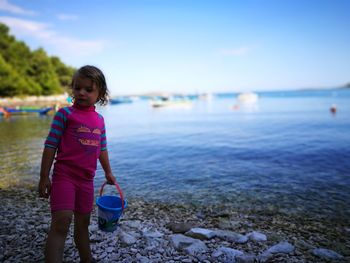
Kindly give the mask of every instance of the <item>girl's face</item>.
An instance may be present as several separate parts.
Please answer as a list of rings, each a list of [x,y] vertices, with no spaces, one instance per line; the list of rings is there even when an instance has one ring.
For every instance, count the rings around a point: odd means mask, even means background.
[[[75,102],[79,105],[84,106],[92,106],[98,101],[99,97],[99,90],[97,86],[91,79],[81,76],[77,75],[73,83],[73,97],[75,98]]]

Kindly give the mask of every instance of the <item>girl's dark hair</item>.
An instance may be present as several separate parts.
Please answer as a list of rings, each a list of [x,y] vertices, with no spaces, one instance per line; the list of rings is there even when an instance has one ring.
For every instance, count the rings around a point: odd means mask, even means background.
[[[101,105],[105,105],[108,103],[109,93],[106,82],[105,77],[102,71],[98,68],[94,66],[89,65],[85,65],[79,69],[75,72],[72,79],[71,85],[72,89],[74,85],[74,82],[77,76],[82,76],[91,79],[97,86],[99,90],[99,96],[97,102]]]

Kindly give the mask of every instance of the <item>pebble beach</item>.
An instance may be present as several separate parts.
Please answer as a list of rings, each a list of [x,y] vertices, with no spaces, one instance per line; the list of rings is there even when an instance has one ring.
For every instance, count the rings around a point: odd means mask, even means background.
[[[222,207],[204,207],[178,204],[174,205],[147,202],[131,198],[117,230],[111,233],[99,230],[97,220],[97,207],[95,207],[89,229],[93,256],[97,262],[167,262],[171,263],[180,262],[329,262],[350,262],[350,222],[338,221],[334,218],[310,218],[284,215],[275,213],[251,212],[245,213]],[[0,208],[0,262],[44,262],[43,249],[50,222],[49,204],[47,200],[38,198],[36,189],[29,187],[0,189],[0,197],[2,201]],[[78,252],[75,247],[71,231],[66,241],[64,256],[64,262],[79,262]]]

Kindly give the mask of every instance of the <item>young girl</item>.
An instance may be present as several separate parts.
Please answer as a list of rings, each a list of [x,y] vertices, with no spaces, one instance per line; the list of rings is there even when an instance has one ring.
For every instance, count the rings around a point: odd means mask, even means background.
[[[99,69],[93,66],[84,66],[75,73],[72,79],[72,92],[74,100],[73,106],[62,108],[55,114],[48,137],[45,142],[45,147],[43,152],[38,190],[40,197],[50,198],[51,212],[52,216],[51,225],[45,248],[45,254],[46,262],[62,262],[65,240],[74,214],[74,240],[79,252],[81,262],[93,262],[90,248],[88,228],[90,221],[90,215],[93,207],[94,193],[93,180],[97,165],[98,158],[104,171],[106,179],[109,184],[114,184],[115,178],[112,173],[107,152],[104,118],[95,111],[95,103],[106,104],[108,100],[108,92],[104,75]],[[55,155],[56,155],[51,184],[49,175]]]

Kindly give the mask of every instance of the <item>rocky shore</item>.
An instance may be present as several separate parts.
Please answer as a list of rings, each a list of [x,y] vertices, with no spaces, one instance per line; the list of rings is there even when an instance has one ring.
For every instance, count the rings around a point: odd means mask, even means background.
[[[186,205],[173,205],[150,203],[141,200],[129,199],[128,206],[117,230],[111,233],[103,232],[98,229],[97,220],[97,208],[95,208],[89,230],[93,255],[97,262],[166,262],[170,263],[181,262],[246,262],[350,262],[350,229],[349,220],[341,221],[337,219],[294,217],[273,213],[250,212],[244,213],[230,209],[218,207],[197,207]],[[35,189],[13,188],[9,189],[0,189],[0,196],[2,203],[0,207],[0,262],[44,262],[43,248],[50,221],[48,201],[38,198]],[[78,254],[73,241],[71,232],[66,242],[64,257],[64,262],[79,262]]]

